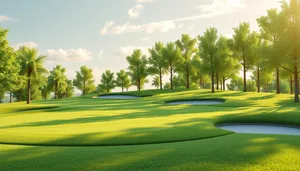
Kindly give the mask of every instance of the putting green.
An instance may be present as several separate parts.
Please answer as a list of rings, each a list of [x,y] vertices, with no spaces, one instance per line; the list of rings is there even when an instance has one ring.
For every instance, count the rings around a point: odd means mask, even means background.
[[[150,96],[134,100],[91,99],[92,96],[71,98],[62,100],[40,101],[30,105],[24,105],[24,103],[20,103],[1,105],[0,119],[0,143],[5,144],[39,145],[52,146],[102,146],[148,144],[186,141],[203,139],[228,135],[233,133],[231,132],[217,128],[213,125],[228,122],[242,122],[253,123],[257,122],[296,125],[300,125],[300,120],[294,118],[300,118],[296,113],[300,111],[298,106],[292,103],[292,96],[288,95],[261,94],[253,93],[231,92],[219,92],[212,94],[208,91],[198,90],[184,91],[178,90],[174,92],[166,90],[162,92],[158,91],[149,91],[128,93],[124,93],[139,96]],[[182,99],[190,99],[221,98],[227,100],[223,104],[203,106],[193,105],[168,105],[164,103],[167,101],[178,100],[178,96]]]

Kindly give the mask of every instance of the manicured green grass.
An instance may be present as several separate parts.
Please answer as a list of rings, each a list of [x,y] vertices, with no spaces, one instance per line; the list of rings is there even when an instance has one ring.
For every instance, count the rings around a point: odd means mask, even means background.
[[[179,90],[173,91],[169,90],[157,91],[149,91],[123,93],[138,96],[145,96],[144,98],[129,100],[97,99],[90,98],[94,95],[60,100],[38,101],[30,105],[20,103],[0,105],[0,170],[48,170],[80,170],[85,169],[96,170],[211,170],[300,170],[298,163],[300,158],[300,136],[235,134],[216,128],[215,124],[238,122],[255,123],[270,123],[294,125],[300,126],[300,104],[293,104],[293,97],[289,95],[279,95],[262,93],[220,92],[212,94],[207,90]],[[217,105],[194,106],[190,105],[169,105],[164,102],[172,101],[181,99],[224,99],[225,103]]]

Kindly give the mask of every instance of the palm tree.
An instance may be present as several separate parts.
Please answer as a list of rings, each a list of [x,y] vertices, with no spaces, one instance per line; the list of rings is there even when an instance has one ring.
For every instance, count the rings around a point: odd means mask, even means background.
[[[52,87],[54,88],[55,98],[56,100],[58,97],[58,92],[61,86],[65,86],[66,88],[67,84],[66,82],[67,78],[65,74],[66,71],[67,70],[60,65],[57,65],[50,73],[49,80],[48,78],[49,83],[48,83],[50,87]]]
[[[152,86],[154,86],[158,89],[159,89],[160,83],[160,78],[161,77],[157,76],[153,78],[152,82]]]
[[[28,94],[27,99],[27,104],[30,104],[30,95],[31,81],[32,77],[37,77],[43,73],[47,73],[48,71],[43,67],[44,59],[47,57],[45,56],[38,56],[38,50],[34,48],[23,47],[22,46],[18,52],[18,58],[20,59],[21,65],[21,74],[26,76],[27,82],[27,90]]]

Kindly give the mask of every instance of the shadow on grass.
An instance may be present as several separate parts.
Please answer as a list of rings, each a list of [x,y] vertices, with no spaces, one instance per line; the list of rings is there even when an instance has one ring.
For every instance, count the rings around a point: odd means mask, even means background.
[[[4,170],[104,170],[108,171],[143,170],[242,170],[246,168],[250,170],[266,170],[270,169],[289,170],[299,170],[298,160],[300,155],[300,147],[299,138],[294,136],[286,136],[270,135],[266,136],[260,135],[249,135],[233,134],[233,135],[197,141],[193,141],[167,144],[119,147],[121,146],[111,147],[43,147],[21,146],[9,146],[1,145],[2,152],[0,155],[0,168]]]

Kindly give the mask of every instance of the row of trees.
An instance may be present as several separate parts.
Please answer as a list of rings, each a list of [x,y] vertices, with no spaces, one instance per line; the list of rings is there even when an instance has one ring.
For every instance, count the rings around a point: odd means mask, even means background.
[[[288,82],[291,93],[295,93],[295,102],[299,102],[299,77],[300,57],[300,43],[299,39],[300,31],[300,0],[290,0],[290,2],[282,2],[282,7],[281,11],[274,9],[268,10],[267,15],[256,19],[260,28],[260,32],[251,31],[249,23],[244,22],[234,29],[234,35],[230,39],[219,34],[217,28],[209,28],[201,35],[195,38],[190,37],[188,34],[184,34],[178,41],[165,43],[157,42],[149,51],[149,56],[144,55],[141,50],[137,49],[131,55],[126,58],[129,65],[126,71],[122,70],[116,74],[118,78],[114,78],[114,73],[108,70],[102,74],[101,84],[96,87],[92,70],[83,65],[77,73],[74,80],[68,80],[65,74],[66,69],[61,66],[56,66],[53,70],[49,72],[43,67],[43,62],[46,56],[38,56],[37,50],[24,47],[15,52],[8,44],[6,38],[7,30],[0,29],[0,53],[1,57],[0,70],[0,97],[7,91],[12,95],[18,95],[20,101],[25,94],[28,103],[37,96],[43,97],[44,100],[49,96],[50,92],[54,92],[54,98],[71,97],[74,91],[74,86],[81,91],[83,95],[96,91],[110,92],[114,87],[121,87],[123,91],[133,85],[140,91],[148,81],[147,76],[153,76],[152,85],[160,89],[184,87],[188,89],[197,87],[204,88],[211,88],[213,93],[217,90],[225,90],[225,82],[230,79],[230,84],[227,84],[227,88],[231,90],[256,91],[271,91],[274,87],[277,94],[281,93],[284,85]],[[169,82],[163,83],[163,76],[169,75]],[[247,80],[247,73],[252,72],[252,78]],[[242,71],[242,78],[238,76],[240,71]]]
[[[219,86],[225,89],[225,81],[229,79],[235,80],[241,68],[243,75],[243,91],[247,93],[247,73],[252,71],[252,78],[256,83],[256,90],[260,93],[262,80],[264,83],[264,90],[267,91],[267,85],[272,82],[273,73],[275,73],[276,81],[276,94],[281,93],[280,88],[280,78],[288,78],[291,84],[290,89],[294,89],[295,98],[295,102],[299,102],[299,76],[300,56],[300,43],[299,39],[300,31],[300,0],[290,0],[290,2],[283,1],[281,11],[274,9],[268,10],[267,15],[256,19],[260,28],[260,32],[251,31],[249,23],[244,22],[234,29],[234,36],[230,39],[218,34],[217,28],[209,28],[201,35],[194,39],[185,33],[178,41],[165,44],[157,42],[152,49],[149,49],[150,56],[148,60],[142,54],[140,50],[135,50],[132,55],[127,57],[133,85],[136,85],[138,90],[145,84],[147,75],[154,75],[155,77],[153,85],[159,85],[162,90],[162,76],[167,73],[170,75],[170,88],[173,89],[174,74],[177,73],[178,78],[183,76],[187,90],[190,88],[190,84],[192,77],[197,78],[199,83],[204,82],[206,76],[210,76],[211,88],[214,93],[215,89],[219,90]]]

